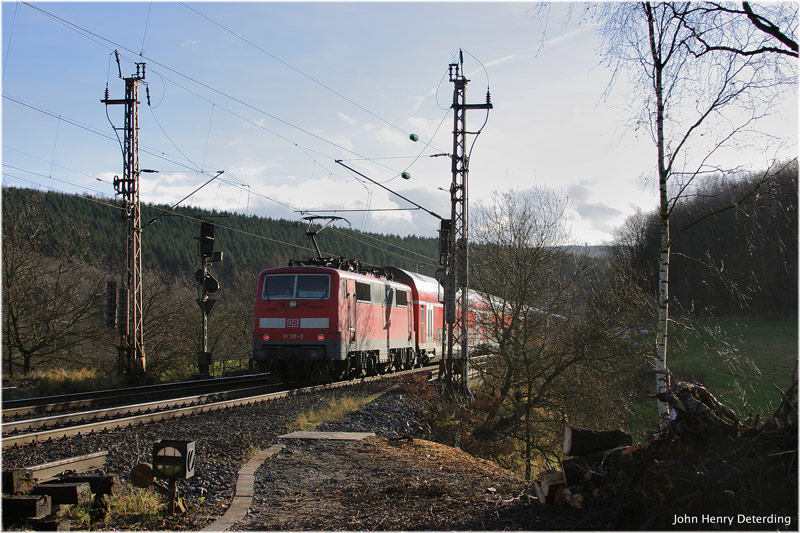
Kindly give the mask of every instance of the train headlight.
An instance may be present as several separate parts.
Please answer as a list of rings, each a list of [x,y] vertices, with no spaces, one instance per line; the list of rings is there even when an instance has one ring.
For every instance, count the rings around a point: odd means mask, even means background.
[[[270,339],[270,335],[267,333],[263,335],[263,340],[265,341],[269,341]]]
[[[321,333],[317,335],[317,340],[321,342],[322,340],[323,342],[325,338],[323,333],[322,335]]]

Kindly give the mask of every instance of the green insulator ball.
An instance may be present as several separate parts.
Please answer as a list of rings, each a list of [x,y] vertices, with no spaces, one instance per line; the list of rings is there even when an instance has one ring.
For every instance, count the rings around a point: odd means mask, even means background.
[[[406,180],[408,180],[412,177],[411,176],[409,172],[402,172],[401,175],[402,178]]]
[[[412,133],[409,135],[409,139],[414,142],[417,142],[419,139],[418,135],[414,133]]]

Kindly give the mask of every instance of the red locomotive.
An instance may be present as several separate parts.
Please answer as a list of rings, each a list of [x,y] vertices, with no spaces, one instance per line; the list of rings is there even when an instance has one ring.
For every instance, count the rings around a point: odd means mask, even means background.
[[[435,279],[395,269],[371,269],[366,273],[357,273],[348,268],[300,265],[262,270],[258,278],[254,322],[253,359],[257,369],[284,376],[343,379],[411,367],[417,364],[439,360],[441,349],[442,305],[438,302],[439,286]],[[390,281],[392,275],[398,276],[399,281]],[[375,275],[381,270],[385,277]]]
[[[286,267],[266,269],[259,274],[256,295],[252,360],[257,370],[271,372],[277,376],[319,379],[344,379],[408,368],[441,360],[445,335],[443,328],[443,293],[441,285],[434,278],[392,267],[369,267],[354,261],[322,257],[318,250],[318,258],[300,262],[292,262]],[[471,291],[470,308],[467,315],[469,345],[489,344],[488,318],[491,314],[484,300]]]

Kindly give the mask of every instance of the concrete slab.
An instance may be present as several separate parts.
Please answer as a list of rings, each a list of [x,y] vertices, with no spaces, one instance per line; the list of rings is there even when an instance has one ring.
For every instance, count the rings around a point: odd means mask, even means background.
[[[281,439],[294,439],[317,440],[362,440],[371,436],[375,436],[374,432],[335,432],[313,431],[296,431],[292,433],[280,436]]]

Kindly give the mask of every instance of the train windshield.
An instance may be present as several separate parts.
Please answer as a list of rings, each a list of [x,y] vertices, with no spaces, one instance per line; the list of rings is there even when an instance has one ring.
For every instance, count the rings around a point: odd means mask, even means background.
[[[330,276],[322,274],[273,274],[265,277],[262,297],[267,300],[274,299],[325,299],[329,297]]]

